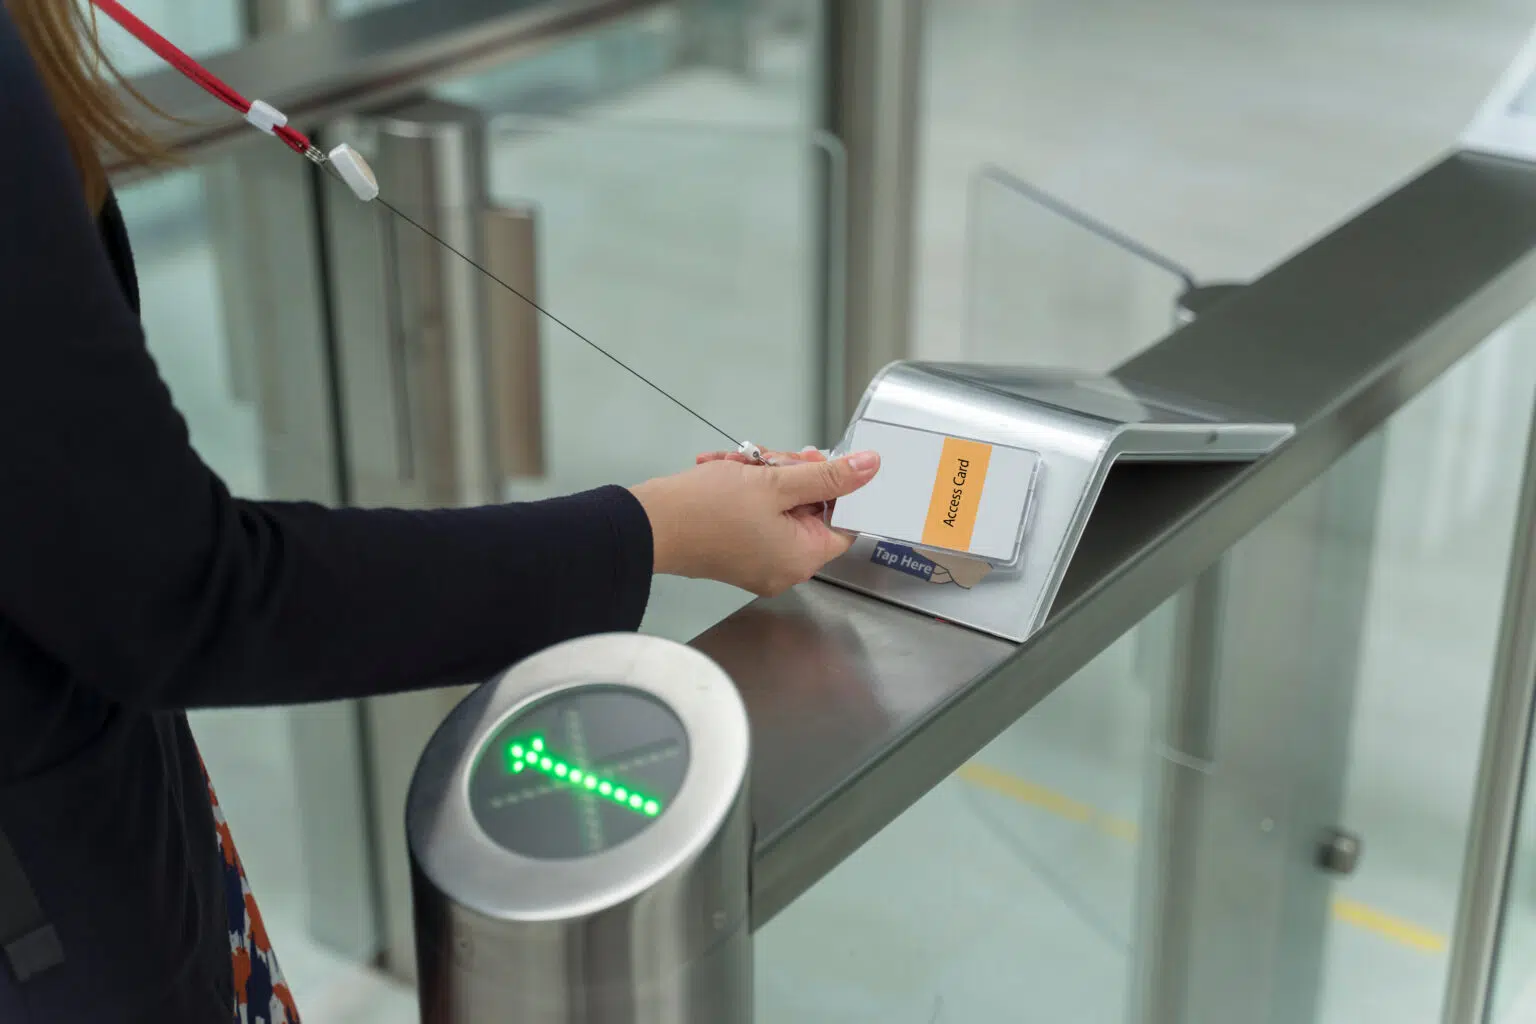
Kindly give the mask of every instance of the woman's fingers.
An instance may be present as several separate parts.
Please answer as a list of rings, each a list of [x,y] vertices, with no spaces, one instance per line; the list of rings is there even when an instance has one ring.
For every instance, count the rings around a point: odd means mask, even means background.
[[[862,452],[830,462],[807,462],[782,468],[777,471],[780,491],[791,507],[829,501],[849,494],[866,484],[877,473],[880,463],[879,456],[873,452]]]

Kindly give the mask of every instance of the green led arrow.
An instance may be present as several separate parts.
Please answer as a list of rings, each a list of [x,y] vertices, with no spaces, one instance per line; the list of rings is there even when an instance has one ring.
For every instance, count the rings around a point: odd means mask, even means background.
[[[583,789],[638,814],[656,818],[662,811],[662,802],[637,792],[630,787],[596,773],[580,769],[547,749],[542,738],[535,736],[528,740],[512,742],[507,749],[508,770],[513,774],[527,770],[536,771],[557,782],[579,789]]]

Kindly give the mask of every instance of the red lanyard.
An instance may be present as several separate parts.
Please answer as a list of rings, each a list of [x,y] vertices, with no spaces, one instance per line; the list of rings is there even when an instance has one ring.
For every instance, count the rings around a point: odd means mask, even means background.
[[[90,0],[93,4],[141,43],[193,82],[240,114],[254,126],[278,138],[296,152],[313,158],[320,155],[305,135],[287,124],[286,116],[272,106],[261,101],[250,101],[215,76],[190,56],[172,44],[116,0]]]

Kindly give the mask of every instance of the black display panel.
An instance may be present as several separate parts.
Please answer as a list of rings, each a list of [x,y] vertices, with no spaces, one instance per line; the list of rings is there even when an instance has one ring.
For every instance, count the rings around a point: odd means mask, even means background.
[[[684,725],[666,705],[642,691],[612,684],[575,688],[532,705],[503,724],[480,751],[468,782],[471,812],[485,833],[503,849],[537,859],[573,859],[603,852],[643,832],[664,814],[681,787],[690,761]]]

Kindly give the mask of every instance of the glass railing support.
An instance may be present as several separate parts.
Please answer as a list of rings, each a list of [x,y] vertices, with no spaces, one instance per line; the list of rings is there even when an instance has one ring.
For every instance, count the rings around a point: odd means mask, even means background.
[[[841,142],[847,154],[848,198],[845,231],[846,274],[841,296],[830,296],[830,301],[841,302],[845,327],[844,351],[829,353],[827,424],[831,434],[839,433],[873,376],[888,363],[910,356],[914,228],[917,209],[916,177],[924,4],[919,0],[868,0],[859,4],[831,0],[823,6],[829,53],[826,126]]]
[[[1532,717],[1536,702],[1536,422],[1533,418],[1526,459],[1484,729],[1471,821],[1464,861],[1443,1018],[1446,1024],[1479,1024],[1489,1019],[1490,998],[1511,889],[1512,864],[1518,835],[1520,807],[1532,739]]]

